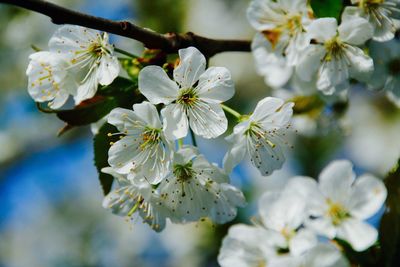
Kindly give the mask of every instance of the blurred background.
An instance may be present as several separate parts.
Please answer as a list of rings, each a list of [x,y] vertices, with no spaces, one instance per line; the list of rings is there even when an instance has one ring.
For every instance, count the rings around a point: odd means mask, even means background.
[[[93,162],[92,140],[93,136],[90,127],[73,130],[58,138],[57,131],[64,126],[54,115],[40,113],[27,93],[25,72],[29,54],[33,53],[31,45],[46,49],[48,40],[57,27],[51,24],[47,17],[10,6],[0,5],[0,267],[126,266],[169,266],[218,266],[216,260],[220,243],[230,225],[216,226],[206,222],[183,225],[169,225],[161,234],[157,234],[140,222],[133,224],[104,210],[101,206],[103,196]],[[248,222],[256,212],[257,198],[261,193],[282,186],[289,177],[296,175],[308,175],[316,177],[321,169],[332,159],[347,158],[352,160],[358,173],[369,172],[383,178],[397,160],[400,150],[400,114],[398,109],[386,99],[382,92],[371,92],[360,86],[355,86],[351,91],[349,103],[317,107],[294,117],[294,127],[299,131],[291,138],[295,148],[291,150],[284,168],[269,177],[260,177],[255,169],[245,162],[237,167],[231,177],[233,183],[245,192],[249,205],[240,211],[236,220],[231,223]],[[246,20],[246,9],[249,1],[237,0],[110,0],[57,0],[52,2],[94,15],[117,20],[129,20],[160,32],[183,32],[189,30],[208,37],[251,39],[253,32]],[[236,85],[236,95],[228,104],[242,112],[250,112],[259,100],[271,94],[289,98],[293,97],[293,92],[287,90],[279,91],[269,89],[255,71],[253,59],[250,53],[224,53],[212,58],[211,65],[225,66],[232,72]],[[199,140],[200,151],[213,161],[221,164],[227,146],[222,139],[211,141]],[[134,41],[112,35],[112,41],[116,46],[139,55],[143,48]]]

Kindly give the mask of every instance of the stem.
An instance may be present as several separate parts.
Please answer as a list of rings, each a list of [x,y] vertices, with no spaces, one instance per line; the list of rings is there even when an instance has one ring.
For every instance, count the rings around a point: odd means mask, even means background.
[[[223,109],[224,110],[232,115],[239,120],[242,116],[240,113],[227,106],[223,104],[221,104],[221,106]]]
[[[181,148],[182,147],[184,143],[183,142],[183,138],[179,139],[178,140],[178,148]]]
[[[193,146],[197,147],[197,143],[195,135],[192,129],[190,129],[190,132]]]
[[[114,51],[127,56],[131,58],[136,58],[138,57],[126,51],[116,47],[114,47]]]

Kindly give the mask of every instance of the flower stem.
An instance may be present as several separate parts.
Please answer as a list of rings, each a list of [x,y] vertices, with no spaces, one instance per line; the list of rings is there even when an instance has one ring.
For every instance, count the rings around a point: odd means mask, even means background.
[[[197,143],[195,135],[192,129],[190,129],[190,132],[193,146],[197,147]]]
[[[183,138],[177,140],[178,142],[178,148],[181,148],[182,147],[184,143],[183,142]]]
[[[127,56],[131,58],[136,58],[138,57],[126,51],[116,47],[114,47],[114,51]]]
[[[223,104],[221,104],[221,105],[223,109],[224,110],[232,115],[239,120],[242,116],[240,113],[227,106]]]

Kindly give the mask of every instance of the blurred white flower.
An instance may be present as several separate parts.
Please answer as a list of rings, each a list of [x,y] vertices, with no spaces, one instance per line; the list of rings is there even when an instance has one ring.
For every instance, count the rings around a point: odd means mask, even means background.
[[[291,188],[306,199],[308,203],[308,210],[311,217],[305,224],[320,234],[332,239],[337,238],[347,241],[356,251],[363,251],[373,245],[377,239],[378,233],[376,229],[364,221],[377,213],[384,203],[387,195],[387,191],[384,184],[379,180],[371,175],[366,174],[356,179],[355,174],[352,169],[352,165],[349,161],[343,160],[339,160],[331,163],[320,173],[318,185],[314,179],[304,177],[293,179],[289,182]]]
[[[306,49],[296,67],[296,71],[300,78],[306,81],[311,81],[317,74],[317,88],[328,95],[340,92],[349,88],[349,78],[351,77],[361,81],[366,81],[372,73],[373,69],[373,60],[361,49],[357,47],[372,37],[372,28],[368,21],[362,18],[356,17],[347,20],[343,20],[339,27],[335,18],[323,18],[313,21],[307,28],[307,34],[312,44]]]
[[[214,223],[225,223],[235,218],[237,211],[237,207],[243,207],[245,204],[245,200],[241,191],[229,184],[229,178],[221,169],[207,161],[203,155],[199,155],[198,151],[194,147],[188,146],[184,146],[175,153],[172,173],[163,180],[158,188],[160,191],[162,202],[170,209],[174,216],[171,220],[178,223],[196,221],[204,217],[209,217]]]
[[[400,40],[395,39],[388,42],[380,43],[376,42],[372,42],[369,44],[370,54],[374,60],[375,68],[374,72],[369,81],[368,86],[374,89],[381,89],[383,88],[386,92],[387,96],[396,106],[400,108]]]
[[[163,203],[157,190],[153,189],[151,184],[143,177],[139,179],[138,177],[134,180],[129,180],[126,176],[116,173],[112,168],[108,167],[102,169],[102,172],[112,175],[115,179],[118,185],[117,188],[112,191],[104,198],[103,207],[107,209],[111,209],[113,213],[122,216],[126,216],[130,217],[136,215],[140,215],[144,222],[148,223],[155,231],[161,231],[165,228],[166,222],[166,218],[172,216],[172,214],[168,208],[164,207]]]
[[[270,175],[273,171],[281,168],[285,160],[283,152],[284,147],[287,143],[285,135],[286,135],[293,112],[292,108],[294,104],[290,102],[285,104],[283,100],[271,97],[266,97],[257,104],[253,114],[244,121],[235,126],[232,134],[225,139],[231,144],[231,146],[224,158],[224,168],[228,174],[234,167],[247,156],[250,156],[254,166],[256,166],[262,175]]]
[[[89,29],[83,27],[67,25],[58,29],[51,38],[49,42],[49,48],[51,52],[60,54],[66,56],[71,65],[67,70],[75,75],[78,85],[74,96],[75,102],[79,103],[94,96],[97,90],[98,85],[109,85],[118,75],[120,67],[117,57],[113,55],[114,48],[109,42],[109,38],[107,33],[101,33],[95,30]]]
[[[221,67],[211,67],[206,70],[206,59],[197,49],[193,47],[179,50],[180,64],[174,69],[174,82],[170,79],[162,68],[157,66],[150,66],[143,68],[139,74],[139,90],[151,103],[156,104],[162,103],[167,106],[161,111],[163,118],[163,124],[165,135],[170,139],[178,139],[186,136],[190,127],[194,133],[205,138],[213,138],[217,137],[225,132],[227,128],[227,120],[221,107],[220,103],[229,99],[234,95],[234,85],[228,69]]]
[[[400,14],[400,2],[397,0],[351,0],[352,4],[356,4],[356,7],[346,7],[343,13],[346,16],[352,17],[353,16],[359,16],[367,19],[373,27],[373,40],[383,42],[390,40],[394,38],[395,32],[399,27],[399,23],[398,18]]]
[[[255,36],[252,43],[252,50],[258,73],[264,77],[267,84],[273,87],[280,87],[287,83],[293,72],[293,67],[298,63],[301,52],[308,46],[308,41],[306,37],[305,26],[309,24],[311,20],[306,0],[299,0],[291,1],[281,0],[277,1],[265,0],[253,0],[247,11],[247,16],[250,23],[258,32]]]
[[[69,97],[71,95],[75,94],[76,88],[76,84],[74,78],[66,70],[70,66],[65,57],[59,54],[46,51],[42,51],[30,55],[30,61],[25,74],[28,76],[28,91],[32,98],[37,102],[46,102],[50,101],[48,104],[49,107],[55,109],[59,108],[65,104]]]
[[[172,146],[171,142],[167,141],[163,135],[161,122],[156,107],[146,101],[142,103],[133,105],[133,111],[121,108],[115,108],[108,116],[108,123],[116,126],[119,131],[113,135],[120,135],[121,139],[112,145],[109,150],[108,157],[108,161],[111,167],[117,172],[121,174],[129,174],[127,178],[134,179],[140,173],[139,177],[144,177],[152,184],[157,184],[167,175],[170,170],[170,165],[172,153],[171,150]]]

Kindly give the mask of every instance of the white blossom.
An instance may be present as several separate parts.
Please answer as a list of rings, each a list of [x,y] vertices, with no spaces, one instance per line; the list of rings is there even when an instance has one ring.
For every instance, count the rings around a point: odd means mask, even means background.
[[[358,5],[353,7],[346,7],[343,13],[345,17],[346,16],[359,16],[364,18],[368,20],[373,27],[373,40],[383,42],[393,39],[396,31],[399,27],[399,20],[398,20],[400,13],[400,2],[397,0],[351,0],[352,4]]]
[[[372,37],[373,29],[366,19],[355,17],[343,21],[339,27],[335,18],[323,18],[313,21],[307,28],[307,33],[311,43],[305,51],[296,68],[296,71],[300,78],[306,81],[311,81],[317,74],[317,88],[324,93],[329,95],[346,90],[349,86],[349,78],[351,77],[361,81],[366,81],[373,70],[373,61],[364,51],[357,46],[363,44]]]
[[[41,51],[30,55],[30,61],[25,74],[28,76],[28,91],[32,98],[37,102],[49,102],[48,106],[53,109],[59,108],[65,104],[71,94],[72,95],[76,90],[76,84],[73,77],[65,70],[70,66],[64,56],[46,51]]]
[[[356,179],[351,162],[344,160],[339,160],[331,163],[320,173],[318,185],[312,178],[299,178],[292,180],[292,187],[298,194],[302,194],[308,201],[308,211],[312,218],[307,221],[307,226],[313,229],[319,234],[323,235],[331,239],[338,238],[346,241],[357,251],[361,251],[365,250],[374,244],[377,239],[378,234],[376,229],[364,221],[377,213],[384,203],[387,195],[387,191],[383,183],[379,180],[371,175],[366,174]]]
[[[160,231],[164,229],[166,224],[166,218],[169,218],[174,215],[164,206],[159,194],[157,190],[153,189],[151,184],[148,183],[144,177],[131,180],[126,178],[126,176],[116,173],[112,168],[108,167],[102,169],[102,172],[112,175],[115,179],[117,184],[116,188],[105,197],[103,203],[103,207],[110,210],[117,215],[130,217],[135,216],[139,216],[156,231]]]
[[[290,1],[282,0],[274,1],[268,0],[253,0],[247,11],[247,16],[250,23],[258,32],[255,36],[252,43],[252,50],[258,73],[264,76],[267,84],[273,87],[280,87],[287,83],[293,72],[293,67],[298,63],[301,52],[305,49],[308,44],[305,31],[305,27],[311,22],[310,13],[307,7],[307,0],[301,0]]]
[[[226,68],[220,67],[211,67],[206,70],[206,59],[197,49],[193,47],[188,48],[179,50],[180,63],[175,69],[173,75],[175,80],[171,80],[163,69],[157,66],[148,66],[142,69],[139,75],[139,89],[144,96],[153,104],[158,104],[162,103],[166,105],[161,112],[163,117],[164,131],[166,136],[171,139],[178,139],[187,135],[189,125],[195,134],[199,135],[205,138],[214,138],[224,133],[227,128],[227,120],[221,107],[220,103],[229,99],[234,95],[234,85],[230,73]]]
[[[162,199],[165,204],[171,211],[178,222],[186,222],[197,221],[204,217],[209,217],[214,223],[225,223],[235,218],[237,211],[237,206],[242,207],[246,203],[242,192],[233,186],[228,184],[229,180],[227,175],[221,169],[214,165],[209,163],[194,147],[188,146],[184,146],[175,153],[173,164],[173,170],[162,182],[159,187]]]
[[[126,174],[133,179],[140,173],[140,177],[145,177],[147,181],[153,184],[159,183],[169,172],[172,153],[171,150],[172,144],[164,136],[162,130],[162,125],[156,107],[146,101],[142,103],[133,105],[133,110],[119,108],[115,108],[108,116],[108,123],[116,126],[119,131],[116,135],[120,135],[121,139],[112,145],[109,150],[108,157],[108,161],[110,165],[117,173]]]
[[[78,87],[74,96],[75,102],[79,103],[94,96],[97,90],[98,84],[103,85],[109,85],[118,75],[120,69],[118,59],[113,53],[114,48],[109,42],[109,38],[107,33],[101,33],[97,31],[78,26],[67,25],[58,29],[51,38],[49,42],[49,47],[51,52],[60,54],[66,56],[71,66],[67,69],[75,76],[78,83]]]
[[[292,108],[294,104],[290,102],[285,104],[283,100],[271,97],[266,97],[257,104],[253,114],[244,121],[235,126],[232,134],[225,139],[231,144],[231,146],[224,158],[224,168],[228,173],[241,161],[247,156],[250,156],[253,165],[256,166],[262,175],[270,175],[273,171],[281,168],[285,160],[283,151],[284,146],[288,144],[286,140],[286,135],[293,112]]]

